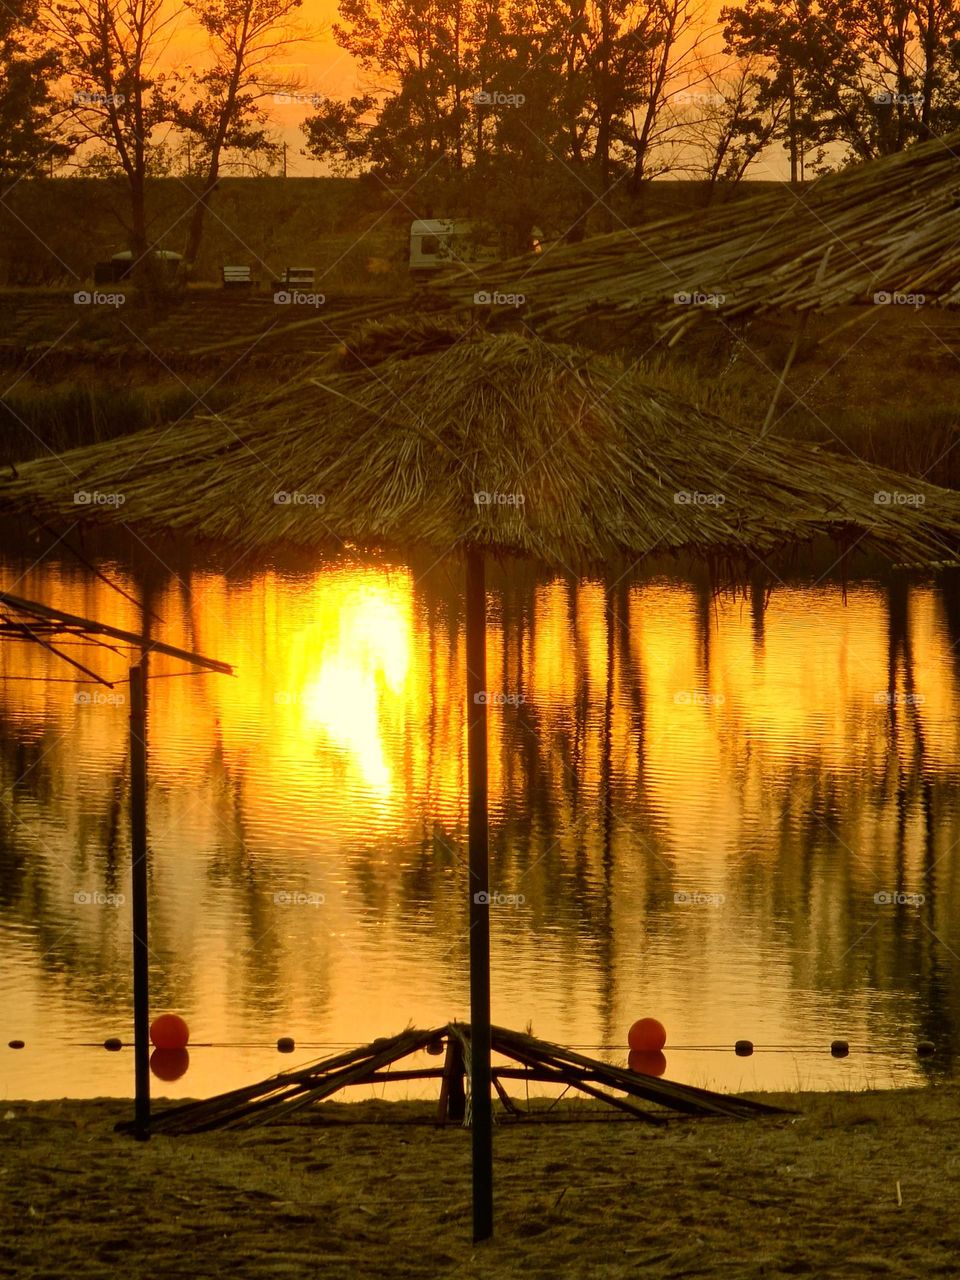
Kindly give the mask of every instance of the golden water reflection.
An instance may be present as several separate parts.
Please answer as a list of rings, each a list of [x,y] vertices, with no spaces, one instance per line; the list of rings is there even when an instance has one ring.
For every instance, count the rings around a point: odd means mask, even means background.
[[[668,1025],[668,1075],[725,1088],[916,1079],[916,1039],[937,1041],[937,1070],[952,1062],[957,1011],[958,674],[956,589],[870,581],[849,586],[799,584],[733,601],[714,598],[699,581],[572,582],[524,572],[494,574],[487,633],[493,878],[494,1018],[571,1044],[620,1045],[633,1018],[652,1012]],[[203,1093],[276,1069],[271,1040],[348,1043],[467,1013],[464,755],[464,646],[458,577],[449,566],[423,576],[404,566],[336,562],[308,572],[273,569],[244,577],[200,566],[144,584],[115,564],[111,574],[163,617],[162,638],[236,664],[236,677],[188,674],[172,659],[151,658],[149,701],[152,986],[155,1006],[185,1013],[198,1040],[260,1047],[196,1052],[188,1076],[168,1092]],[[117,682],[112,692],[75,680],[69,667],[36,648],[12,641],[0,646],[0,919],[0,986],[7,1037],[26,1039],[28,1050],[2,1058],[6,1096],[129,1091],[129,1061],[68,1043],[130,1033],[128,910],[100,900],[128,893],[125,654],[86,644],[69,652]],[[56,606],[135,629],[138,611],[90,574],[53,561],[19,576],[13,557],[2,573],[6,587]],[[669,1046],[731,1046],[736,1038],[819,1050],[742,1059]],[[835,1036],[851,1039],[856,1052],[838,1063],[826,1051]]]

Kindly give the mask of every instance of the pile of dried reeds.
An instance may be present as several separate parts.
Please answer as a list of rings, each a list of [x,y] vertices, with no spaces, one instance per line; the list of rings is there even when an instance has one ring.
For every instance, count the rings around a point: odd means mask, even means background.
[[[533,555],[550,565],[577,569],[626,557],[686,551],[752,565],[777,549],[827,534],[847,543],[872,542],[901,564],[926,565],[954,560],[960,547],[960,495],[904,477],[731,425],[648,385],[634,368],[518,334],[489,335],[476,328],[446,332],[432,324],[413,329],[423,353],[353,369],[319,366],[221,415],[199,417],[172,429],[158,428],[23,466],[18,477],[0,480],[0,510],[135,527],[150,536],[170,530],[249,549],[425,545],[445,553],[470,544],[497,552]],[[77,491],[93,495],[80,506]]]
[[[440,1080],[439,1121],[469,1122],[470,1025],[455,1022],[430,1030],[412,1029],[212,1098],[170,1108],[152,1117],[151,1131],[179,1134],[225,1128],[244,1128],[287,1119],[350,1086],[404,1082],[417,1079]],[[784,1114],[784,1109],[748,1099],[675,1083],[604,1063],[526,1034],[494,1026],[491,1043],[493,1053],[505,1061],[492,1067],[492,1081],[507,1116],[516,1119],[537,1119],[540,1112],[524,1109],[507,1091],[506,1083],[546,1083],[577,1091],[649,1124],[663,1124],[670,1110],[686,1115],[737,1118]],[[442,1067],[405,1068],[397,1064],[429,1047],[446,1055]],[[638,1101],[656,1104],[653,1110],[639,1106]],[[119,1129],[132,1129],[126,1121]]]
[[[470,305],[477,289],[525,295],[522,320],[555,337],[569,334],[591,314],[631,313],[656,317],[672,341],[708,314],[726,318],[766,310],[820,311],[846,304],[873,302],[875,295],[922,296],[927,303],[954,304],[960,301],[960,236],[956,235],[960,202],[960,132],[828,176],[793,193],[773,192],[602,236],[578,244],[553,247],[539,258],[525,257],[496,265],[488,272],[462,271],[433,287],[435,296]],[[493,322],[510,318],[511,308],[482,307]]]

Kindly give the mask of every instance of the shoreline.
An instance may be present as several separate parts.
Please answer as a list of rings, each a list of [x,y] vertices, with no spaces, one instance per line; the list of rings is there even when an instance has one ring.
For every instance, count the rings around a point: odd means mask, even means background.
[[[0,1275],[26,1277],[313,1277],[522,1277],[772,1277],[804,1274],[819,1277],[955,1275],[960,1232],[952,1214],[960,1187],[960,1159],[953,1149],[960,1126],[960,1081],[895,1091],[756,1095],[800,1113],[746,1121],[676,1118],[658,1129],[629,1120],[499,1124],[495,1136],[496,1237],[476,1248],[470,1240],[470,1134],[460,1126],[436,1127],[433,1106],[419,1102],[325,1103],[298,1122],[136,1142],[112,1128],[131,1113],[127,1099],[0,1103],[0,1176],[3,1185]],[[561,1104],[564,1117],[597,1111],[593,1104]]]

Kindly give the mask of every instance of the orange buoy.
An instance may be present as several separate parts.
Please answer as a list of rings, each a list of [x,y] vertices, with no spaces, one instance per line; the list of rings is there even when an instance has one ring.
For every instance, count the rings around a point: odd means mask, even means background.
[[[666,1072],[667,1062],[665,1055],[659,1051],[654,1052],[633,1050],[629,1053],[628,1064],[629,1070],[650,1076],[661,1077]]]
[[[19,1039],[9,1040],[8,1045],[10,1049],[23,1049],[25,1046],[25,1042]]]
[[[754,1043],[746,1039],[736,1040],[734,1047],[734,1051],[737,1056],[751,1056],[754,1051]]]
[[[167,1082],[173,1082],[183,1077],[188,1069],[190,1060],[189,1053],[186,1048],[179,1048],[173,1049],[156,1047],[153,1052],[150,1059],[150,1067],[153,1074],[160,1080]]]
[[[292,1053],[295,1049],[295,1041],[293,1037],[284,1036],[277,1039],[277,1050],[281,1053]]]
[[[111,1037],[104,1040],[103,1045],[104,1049],[113,1052],[119,1051],[124,1047],[121,1039],[117,1037]]]
[[[664,1048],[666,1041],[666,1031],[662,1023],[652,1017],[644,1017],[635,1022],[630,1028],[627,1036],[629,1048],[634,1051],[646,1053],[658,1053]]]
[[[168,1050],[180,1050],[185,1049],[189,1041],[189,1027],[183,1018],[175,1014],[163,1014],[154,1019],[150,1028],[150,1040],[157,1049]]]
[[[436,1037],[427,1044],[426,1049],[427,1054],[434,1056],[440,1056],[444,1051],[444,1044],[441,1037]]]

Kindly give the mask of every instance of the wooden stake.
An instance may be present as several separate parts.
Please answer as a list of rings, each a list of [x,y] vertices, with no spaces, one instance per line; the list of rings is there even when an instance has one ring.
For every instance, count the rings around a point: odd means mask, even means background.
[[[447,1040],[447,1045],[439,1100],[438,1119],[440,1124],[445,1124],[449,1120],[456,1123],[462,1123],[465,1113],[465,1097],[463,1052],[460,1042],[456,1036],[450,1035]]]
[[[499,1072],[493,1070],[492,1075],[492,1081],[495,1088],[500,1099],[508,1113],[515,1115],[520,1115],[519,1110],[507,1093],[499,1078]]]

